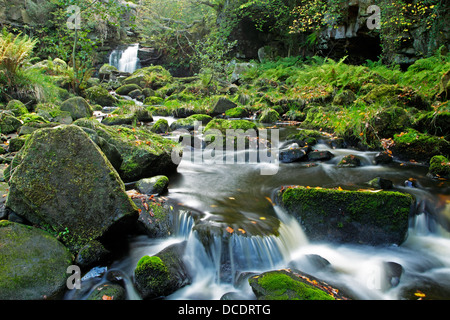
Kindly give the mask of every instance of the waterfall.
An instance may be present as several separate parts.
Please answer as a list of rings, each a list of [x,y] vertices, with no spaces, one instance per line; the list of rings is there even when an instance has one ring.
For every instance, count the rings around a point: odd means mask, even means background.
[[[116,67],[119,71],[132,73],[140,67],[140,60],[138,57],[139,44],[133,44],[124,49],[120,48],[115,49],[110,55],[109,60],[109,64]]]

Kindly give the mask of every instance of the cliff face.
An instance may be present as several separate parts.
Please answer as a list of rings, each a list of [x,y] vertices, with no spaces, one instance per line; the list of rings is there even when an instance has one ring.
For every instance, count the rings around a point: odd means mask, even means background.
[[[409,65],[418,59],[425,57],[432,53],[443,44],[450,50],[450,25],[444,22],[450,20],[450,4],[441,4],[439,13],[433,21],[433,26],[427,25],[424,20],[430,18],[429,11],[416,16],[401,16],[412,21],[405,29],[397,26],[397,30],[386,25],[383,30],[374,24],[374,11],[368,10],[371,5],[378,4],[380,23],[392,23],[395,13],[388,5],[375,0],[349,0],[341,3],[341,16],[336,19],[330,18],[328,25],[317,34],[316,43],[314,50],[304,45],[307,40],[307,34],[300,33],[292,36],[293,46],[288,50],[285,43],[280,40],[280,35],[266,30],[261,31],[254,27],[255,23],[249,17],[245,17],[239,21],[232,32],[231,37],[238,40],[237,56],[251,59],[258,58],[258,51],[262,46],[276,54],[284,56],[289,54],[294,55],[309,55],[320,54],[336,59],[348,55],[347,62],[354,63],[363,63],[368,59],[376,61],[383,52],[384,61],[389,63],[393,62],[402,65]],[[415,5],[420,8],[420,1],[412,1],[411,6]],[[395,38],[397,42],[395,47],[389,44]]]

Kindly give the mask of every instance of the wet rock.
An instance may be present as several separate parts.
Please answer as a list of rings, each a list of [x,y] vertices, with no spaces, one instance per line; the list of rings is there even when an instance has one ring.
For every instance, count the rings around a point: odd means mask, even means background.
[[[114,105],[117,101],[115,97],[109,93],[107,89],[101,86],[94,86],[84,91],[85,95],[88,100],[93,104],[97,104],[102,106],[102,107]]]
[[[87,298],[87,300],[126,300],[127,295],[126,291],[123,287],[118,284],[110,283],[105,283],[98,286],[91,292]]]
[[[95,266],[100,265],[106,261],[107,261],[110,256],[110,251],[105,248],[101,242],[95,240],[90,242],[86,245],[78,252],[75,262],[82,270],[87,270]]]
[[[126,194],[124,185],[116,171],[100,149],[81,128],[73,125],[35,131],[30,137],[26,144],[15,157],[10,169],[13,173],[10,179],[10,191],[7,199],[6,206],[32,223],[40,226],[60,236],[61,241],[73,250],[77,251],[92,240],[105,236],[112,231],[125,230],[128,223],[137,220],[137,209]]]
[[[135,280],[135,286],[140,293],[143,299],[153,299],[166,296],[192,282],[182,258],[187,244],[183,242],[170,246],[153,256],[145,256],[140,259],[134,272]]]
[[[386,151],[380,151],[374,158],[374,163],[377,164],[388,164],[392,162],[393,160],[392,154]]]
[[[40,229],[11,222],[5,221],[0,221],[0,300],[33,300],[62,298],[60,297],[66,287],[66,282],[68,275],[66,272],[67,268],[72,264],[72,256],[68,250],[55,238],[48,233]]]
[[[392,189],[393,185],[392,181],[387,179],[379,178],[381,177],[377,177],[368,182],[368,183],[370,186],[376,189]]]
[[[328,241],[344,243],[360,243],[373,245],[388,244],[400,244],[406,239],[408,230],[408,218],[413,205],[412,195],[389,191],[380,191],[375,193],[368,191],[348,191],[337,189],[306,188],[308,187],[294,187],[282,188],[278,194],[278,201],[288,212],[297,218],[311,241]]]
[[[349,154],[351,155],[344,156],[339,162],[337,166],[340,167],[356,167],[361,166],[361,162],[359,158],[358,159],[355,155]]]
[[[311,161],[326,161],[331,159],[335,156],[329,151],[325,150],[326,151],[312,151],[308,153],[308,160]]]
[[[279,151],[279,158],[280,162],[285,163],[290,163],[299,161],[307,157],[308,151],[311,149],[308,147],[299,147],[299,145],[295,143]]]

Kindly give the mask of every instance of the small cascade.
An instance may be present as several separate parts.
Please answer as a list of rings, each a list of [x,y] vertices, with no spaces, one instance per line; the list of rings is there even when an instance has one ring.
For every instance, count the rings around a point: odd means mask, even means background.
[[[281,208],[275,206],[275,210],[280,220],[280,223],[277,234],[257,235],[244,235],[237,232],[230,234],[211,233],[206,236],[195,230],[189,235],[185,258],[186,263],[190,266],[191,271],[194,276],[194,283],[197,276],[199,281],[207,275],[217,284],[230,284],[234,282],[236,277],[240,272],[251,271],[260,271],[283,267],[291,260],[291,254],[299,248],[308,243],[306,236],[297,221],[283,212]]]
[[[109,60],[109,64],[116,67],[119,71],[124,72],[132,73],[136,70],[140,68],[140,60],[138,57],[139,44],[133,44],[124,49],[120,48],[115,49],[110,55]]]

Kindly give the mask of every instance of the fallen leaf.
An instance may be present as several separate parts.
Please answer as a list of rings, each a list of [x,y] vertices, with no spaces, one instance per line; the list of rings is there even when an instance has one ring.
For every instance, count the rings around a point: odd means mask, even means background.
[[[241,228],[238,228],[238,232],[239,231],[244,234],[247,232],[243,229]]]
[[[103,295],[102,298],[102,300],[113,300],[113,297],[111,296]]]
[[[266,218],[265,217],[261,217],[258,219],[262,220],[266,220]]]
[[[228,226],[226,229],[226,231],[230,233],[231,235],[234,231],[234,229]]]

